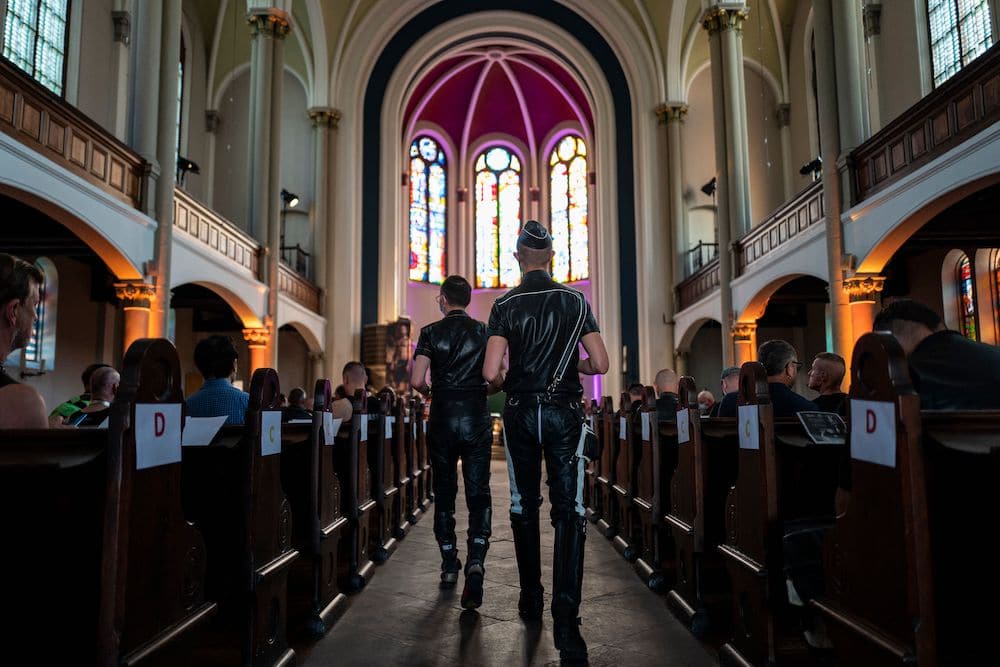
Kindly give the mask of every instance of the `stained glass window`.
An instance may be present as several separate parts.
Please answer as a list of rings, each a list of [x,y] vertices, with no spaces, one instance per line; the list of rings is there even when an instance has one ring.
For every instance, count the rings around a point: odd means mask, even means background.
[[[493,146],[480,153],[475,165],[476,287],[514,287],[520,280],[518,263],[513,255],[521,225],[521,167],[519,158],[505,147]]]
[[[441,284],[446,276],[445,251],[446,235],[447,179],[445,154],[438,142],[431,137],[421,136],[414,140],[410,147],[410,211],[409,215],[410,233],[410,251],[409,280]]]
[[[927,5],[934,84],[938,86],[988,49],[993,43],[992,27],[988,0],[928,0]]]
[[[587,279],[589,275],[589,232],[588,223],[587,152],[585,143],[581,138],[571,135],[563,138],[550,155],[550,228],[553,239],[553,253],[552,278],[558,282],[571,282]]]
[[[66,28],[68,0],[8,0],[4,23],[3,56],[58,95],[63,94],[66,39]]]
[[[968,257],[964,253],[958,261],[957,270],[957,275],[959,298],[959,310],[961,329],[962,334],[967,338],[978,341],[978,335],[976,327],[976,306],[974,290],[972,266]]]

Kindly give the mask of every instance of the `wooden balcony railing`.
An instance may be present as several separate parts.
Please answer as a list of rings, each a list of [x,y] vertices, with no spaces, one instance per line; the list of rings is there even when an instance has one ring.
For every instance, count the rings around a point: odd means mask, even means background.
[[[761,259],[771,252],[792,240],[795,236],[805,231],[812,226],[823,221],[825,213],[823,189],[821,181],[815,181],[790,200],[766,217],[762,223],[736,241],[736,275],[742,275],[749,265]]]
[[[179,231],[195,238],[214,252],[239,266],[255,279],[259,279],[259,259],[261,247],[254,239],[216,212],[198,202],[182,189],[176,188],[174,192],[174,216],[175,234]]]
[[[0,130],[78,176],[137,209],[141,208],[141,183],[146,164],[143,159],[92,120],[57,96],[5,59],[0,58]]]
[[[849,161],[852,171],[852,203],[856,205],[1000,119],[1000,43],[998,43],[853,151]]]
[[[718,288],[720,283],[719,274],[719,259],[717,258],[704,265],[696,272],[680,283],[677,287],[678,310],[682,310],[692,305]]]
[[[320,313],[320,289],[284,263],[279,263],[279,292],[284,293],[313,312]]]

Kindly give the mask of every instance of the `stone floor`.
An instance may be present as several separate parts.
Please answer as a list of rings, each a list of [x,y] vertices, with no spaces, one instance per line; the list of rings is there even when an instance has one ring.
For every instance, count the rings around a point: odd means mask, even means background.
[[[430,516],[423,517],[388,561],[377,568],[372,582],[351,600],[351,606],[325,638],[300,655],[302,665],[558,665],[558,653],[552,645],[551,620],[547,610],[541,628],[531,629],[518,618],[516,607],[519,592],[513,542],[507,514],[510,499],[506,466],[502,461],[492,461],[494,528],[487,564],[484,605],[477,611],[463,611],[459,604],[462,581],[453,589],[439,589],[439,559]],[[713,656],[671,615],[662,597],[649,591],[604,537],[590,529],[587,542],[581,616],[583,620],[582,633],[589,645],[590,665],[657,665],[696,666],[717,664]],[[551,581],[552,529],[543,521],[542,538],[543,582],[548,590]],[[466,525],[466,513],[460,509],[457,515],[460,529]],[[460,543],[464,553],[464,532],[460,532]],[[463,505],[461,488],[458,505]]]

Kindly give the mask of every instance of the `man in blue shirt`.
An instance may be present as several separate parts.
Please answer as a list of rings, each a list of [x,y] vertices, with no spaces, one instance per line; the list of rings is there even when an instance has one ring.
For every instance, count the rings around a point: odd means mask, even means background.
[[[775,418],[794,418],[799,411],[818,411],[816,404],[796,393],[791,389],[803,364],[799,361],[795,348],[787,341],[777,339],[767,341],[758,347],[758,361],[765,367],[773,412]],[[721,403],[718,417],[736,417],[738,412],[737,391],[726,395]]]
[[[204,382],[201,388],[186,400],[188,416],[200,417],[227,416],[226,424],[243,425],[250,395],[232,386],[232,379],[236,373],[238,353],[230,336],[214,335],[200,341],[195,347],[194,356],[195,365],[204,378]]]

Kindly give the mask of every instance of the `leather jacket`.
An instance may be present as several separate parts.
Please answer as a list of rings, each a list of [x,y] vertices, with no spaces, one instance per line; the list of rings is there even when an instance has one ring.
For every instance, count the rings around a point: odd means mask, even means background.
[[[953,410],[988,409],[1000,409],[1000,387],[996,384],[1000,374],[1000,348],[969,340],[956,331],[944,330],[932,334],[919,343],[909,357],[912,384],[921,398],[921,409]]]
[[[562,378],[554,389],[553,394],[580,396],[583,390],[577,370],[580,338],[599,329],[589,304],[579,291],[553,281],[547,271],[535,270],[524,274],[520,285],[498,299],[493,305],[487,330],[488,336],[502,336],[509,343],[509,367],[503,389],[509,394],[538,394],[546,392],[561,362],[566,363]]]
[[[481,392],[485,401],[486,385],[482,372],[487,338],[485,324],[472,318],[464,310],[452,310],[443,319],[422,328],[414,354],[429,357],[430,365],[432,394],[438,395],[450,392]]]

